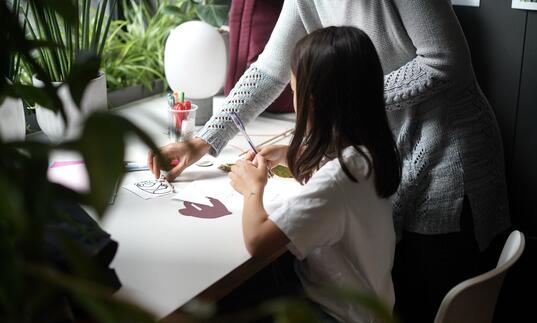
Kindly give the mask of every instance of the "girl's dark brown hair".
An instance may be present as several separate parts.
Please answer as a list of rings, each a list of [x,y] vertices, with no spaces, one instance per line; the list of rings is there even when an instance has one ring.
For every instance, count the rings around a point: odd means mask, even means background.
[[[401,179],[401,164],[397,148],[387,121],[384,100],[384,76],[380,61],[374,46],[369,37],[362,30],[352,27],[328,27],[311,33],[298,42],[292,54],[291,69],[296,78],[296,104],[297,116],[295,132],[287,154],[288,164],[295,178],[302,183],[307,182],[319,167],[324,157],[338,158],[344,172],[351,180],[357,182],[343,161],[342,152],[347,146],[352,146],[364,156],[375,173],[375,185],[377,193],[380,197],[388,197],[396,191]],[[369,152],[370,158],[360,147],[366,147]]]

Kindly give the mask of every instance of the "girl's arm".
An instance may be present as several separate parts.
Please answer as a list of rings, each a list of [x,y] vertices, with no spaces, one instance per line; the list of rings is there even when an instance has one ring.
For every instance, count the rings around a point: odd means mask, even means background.
[[[286,236],[268,217],[263,205],[263,189],[259,192],[252,191],[244,193],[243,216],[242,220],[243,228],[243,235],[246,247],[252,256],[258,256],[269,257],[288,244],[289,240]]]
[[[388,110],[401,109],[424,101],[442,91],[454,86],[465,86],[473,80],[472,64],[468,46],[465,37],[453,10],[450,0],[394,0],[403,24],[416,49],[416,58],[394,71],[385,76],[385,94],[386,106]]]
[[[243,223],[243,234],[246,247],[252,256],[270,256],[285,246],[289,241],[283,232],[269,219],[263,205],[263,198],[264,188],[267,182],[267,165],[265,159],[258,155],[255,160],[257,165],[247,160],[240,160],[233,166],[229,175],[233,188],[243,195],[244,199],[242,225]]]
[[[256,117],[278,97],[290,80],[290,54],[295,45],[306,33],[304,27],[297,10],[295,0],[285,0],[278,21],[264,50],[257,61],[248,68],[229,94],[220,113],[214,115],[197,135],[211,146],[209,153],[216,157],[230,139],[236,134],[237,130],[229,116],[229,112],[236,112],[244,122],[248,123]]]

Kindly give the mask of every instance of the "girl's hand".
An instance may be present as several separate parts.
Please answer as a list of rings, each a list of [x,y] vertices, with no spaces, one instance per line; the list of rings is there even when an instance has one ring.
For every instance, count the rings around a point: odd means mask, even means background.
[[[232,187],[238,192],[246,196],[257,194],[262,194],[264,188],[267,182],[268,169],[266,160],[262,156],[258,155],[254,159],[255,165],[252,161],[246,160],[239,160],[231,169],[231,171],[228,176],[230,177]]]
[[[262,156],[266,160],[268,164],[271,168],[279,164],[283,165],[287,165],[287,157],[288,145],[270,145],[260,149],[258,155]],[[249,151],[244,159],[252,161],[256,155],[253,151]]]
[[[195,138],[189,141],[169,144],[160,148],[160,153],[165,160],[164,163],[167,167],[162,169],[168,171],[166,180],[172,181],[184,171],[184,169],[196,162],[207,153],[210,147],[206,142],[199,138]],[[161,164],[156,155],[151,150],[148,154],[147,163],[149,168],[157,179],[160,177],[161,169]]]

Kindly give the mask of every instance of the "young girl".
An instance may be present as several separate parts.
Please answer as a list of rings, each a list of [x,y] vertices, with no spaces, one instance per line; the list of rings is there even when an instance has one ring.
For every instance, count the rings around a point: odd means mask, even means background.
[[[395,244],[395,237],[390,196],[396,192],[401,178],[401,168],[397,149],[389,127],[384,106],[383,73],[379,59],[371,40],[363,31],[353,27],[328,27],[309,34],[296,45],[291,60],[292,77],[291,81],[297,118],[294,138],[289,146],[272,146],[262,149],[253,160],[238,161],[229,175],[233,187],[244,196],[243,233],[247,248],[253,256],[269,255],[286,245],[297,258],[295,269],[309,299],[318,305],[332,319],[347,322],[368,322],[376,321],[356,304],[328,296],[323,293],[323,287],[338,287],[376,294],[390,306],[394,305],[394,294],[391,274]],[[270,215],[263,208],[263,191],[267,181],[267,165],[287,164],[298,182],[303,184],[299,193]]]

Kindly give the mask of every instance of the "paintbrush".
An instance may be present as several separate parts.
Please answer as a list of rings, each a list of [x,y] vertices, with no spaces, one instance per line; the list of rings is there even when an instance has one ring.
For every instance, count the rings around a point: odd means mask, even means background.
[[[291,128],[270,138],[263,142],[259,144],[258,144],[256,148],[258,149],[268,144],[272,144],[280,141],[288,136],[293,134],[294,132],[294,128]],[[244,151],[239,154],[239,158],[240,157],[244,155],[249,151]]]
[[[254,152],[255,154],[259,154],[254,144],[251,139],[246,132],[246,130],[239,116],[234,112],[230,112],[230,114],[231,118],[235,125],[239,130],[245,138],[251,148]],[[268,173],[269,177],[273,176],[269,166]]]

